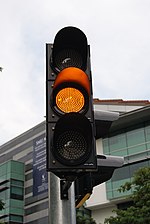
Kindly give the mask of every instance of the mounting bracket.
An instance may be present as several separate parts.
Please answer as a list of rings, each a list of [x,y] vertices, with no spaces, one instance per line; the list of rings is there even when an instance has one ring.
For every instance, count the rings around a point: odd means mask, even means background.
[[[72,182],[71,181],[61,180],[60,181],[60,196],[61,200],[68,200],[69,199],[68,196],[68,191],[71,186]]]

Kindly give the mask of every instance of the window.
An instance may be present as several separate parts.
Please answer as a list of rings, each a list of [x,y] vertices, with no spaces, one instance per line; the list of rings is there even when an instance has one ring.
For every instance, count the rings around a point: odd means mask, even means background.
[[[148,161],[142,161],[144,162],[137,163],[130,165],[130,176],[132,177],[134,175],[135,171],[136,171],[141,168],[144,167],[149,166],[149,165]]]
[[[146,149],[145,141],[145,137],[144,128],[139,128],[141,129],[138,129],[127,132],[127,138],[128,150],[129,154],[132,154],[137,153],[143,151],[147,150]]]
[[[120,193],[117,191],[119,187],[125,183],[125,182],[130,181],[135,171],[139,169],[141,167],[148,166],[150,165],[150,161],[149,161],[147,156],[150,155],[150,122],[148,123],[143,123],[143,127],[140,125],[133,127],[129,131],[129,129],[120,130],[120,134],[117,134],[108,138],[103,139],[103,148],[104,154],[107,154],[115,156],[121,156],[125,157],[125,162],[130,165],[114,170],[115,171],[111,179],[107,182],[106,183],[107,195],[108,199],[111,199],[123,196],[127,196],[125,195],[130,194],[133,192],[126,192],[126,194]]]
[[[117,204],[117,208],[123,210],[125,210],[129,207],[133,205],[133,202],[131,201],[127,202],[125,202]]]
[[[146,142],[148,153],[150,156],[150,126],[148,126],[145,128]]]
[[[146,138],[147,143],[149,141],[150,143],[150,126],[148,126],[145,128]]]
[[[121,149],[126,148],[127,144],[126,146],[126,137],[124,133],[122,134],[120,134],[116,136],[114,136],[110,138],[109,137],[110,151],[118,150]]]
[[[12,200],[13,199],[23,200],[23,188],[17,187],[11,187],[10,192]]]
[[[111,179],[112,181],[116,181],[124,179],[126,179],[130,178],[129,166],[127,166],[120,168],[116,169],[114,173],[112,178]]]
[[[18,222],[21,223],[23,222],[23,216],[15,215],[10,215],[10,221],[15,221],[17,224]]]
[[[11,185],[23,187],[24,186],[24,182],[23,181],[11,179]]]
[[[127,196],[127,195],[132,193],[132,190],[131,190],[128,192],[118,192],[119,187],[124,184],[128,181],[131,181],[131,179],[136,170],[137,170],[142,167],[145,167],[150,165],[150,161],[142,161],[144,162],[140,162],[128,165],[128,166],[123,167],[116,170],[115,171],[112,178],[107,182],[106,181],[107,198],[110,199],[116,198],[118,197]]]

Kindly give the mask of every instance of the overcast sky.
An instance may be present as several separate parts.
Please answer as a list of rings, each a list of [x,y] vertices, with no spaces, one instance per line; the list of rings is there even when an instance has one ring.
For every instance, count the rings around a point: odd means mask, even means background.
[[[86,35],[91,48],[91,54],[94,98],[105,99],[150,99],[150,23],[150,0],[91,0],[29,0],[0,0],[0,67],[4,68],[0,75],[0,145],[13,138],[44,120],[45,110],[45,43],[52,43],[55,35],[61,28],[71,25],[80,28]]]

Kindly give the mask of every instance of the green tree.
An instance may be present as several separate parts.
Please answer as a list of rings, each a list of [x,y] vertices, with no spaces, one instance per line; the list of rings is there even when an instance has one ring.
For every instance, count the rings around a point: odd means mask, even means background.
[[[135,173],[131,182],[127,182],[122,186],[119,189],[120,192],[123,192],[128,191],[132,189],[133,192],[131,196],[128,197],[128,199],[133,201],[133,205],[124,210],[117,209],[113,211],[117,214],[116,215],[115,217],[111,216],[110,218],[105,219],[105,224],[150,224],[150,167],[143,167],[145,168],[141,168],[137,171]]]
[[[3,208],[4,210],[4,204],[2,200],[0,200],[0,212]]]
[[[0,200],[0,211],[4,209],[4,204],[2,200]],[[0,224],[3,224],[1,221]]]
[[[76,209],[76,223],[79,224],[96,224],[96,223],[91,216],[91,211],[85,208],[84,205],[80,207],[81,208]]]
[[[96,222],[92,219],[94,218],[88,218],[78,215],[76,218],[76,223],[79,224],[96,224]]]

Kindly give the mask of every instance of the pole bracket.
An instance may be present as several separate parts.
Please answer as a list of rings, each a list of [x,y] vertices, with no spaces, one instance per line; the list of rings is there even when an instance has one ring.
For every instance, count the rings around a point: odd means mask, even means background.
[[[71,181],[61,180],[60,181],[60,196],[61,200],[68,200],[69,199],[68,196],[68,191],[71,186],[72,182]]]

